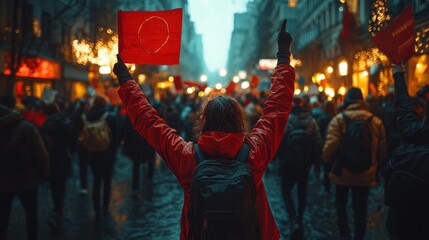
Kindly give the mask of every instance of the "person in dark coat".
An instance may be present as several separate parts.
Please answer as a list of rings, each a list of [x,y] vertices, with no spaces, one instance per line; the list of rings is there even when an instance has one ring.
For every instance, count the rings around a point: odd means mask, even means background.
[[[100,218],[101,210],[107,215],[111,196],[111,183],[113,174],[115,158],[116,158],[116,150],[119,144],[118,130],[119,132],[118,123],[119,119],[117,114],[108,110],[106,101],[104,98],[97,96],[94,100],[92,109],[84,116],[88,122],[94,122],[99,120],[106,112],[107,114],[106,121],[111,133],[109,146],[106,151],[94,152],[83,150],[86,158],[87,158],[93,173],[93,185],[92,198],[94,211],[96,220]],[[103,186],[103,193],[101,193],[101,186]]]
[[[56,103],[52,103],[47,105],[43,111],[44,115],[47,116],[47,119],[40,129],[41,134],[50,157],[50,171],[48,179],[50,184],[52,198],[54,206],[51,218],[49,224],[55,231],[61,226],[66,185],[66,180],[71,174],[71,158],[69,150],[69,146],[72,139],[71,134],[71,123],[69,118],[60,113],[60,109]]]
[[[326,137],[328,126],[333,117],[337,114],[337,109],[335,103],[332,101],[326,101],[323,105],[323,113],[316,120],[318,124],[319,130],[324,144]],[[327,194],[331,193],[331,183],[329,178],[329,174],[332,168],[332,163],[326,162],[323,161],[323,158],[321,154],[320,155],[322,161],[323,171],[323,183],[324,189]]]
[[[278,151],[279,151],[280,167],[282,182],[282,190],[285,203],[292,229],[298,235],[303,235],[303,218],[306,205],[307,187],[310,166],[314,163],[319,156],[322,145],[322,141],[316,120],[314,118],[305,106],[303,97],[294,96],[292,104],[292,109],[289,118],[288,124]],[[290,146],[290,144],[301,144],[296,142],[291,142],[289,138],[294,131],[304,131],[308,136],[306,144],[300,149],[298,155],[291,156],[294,146]],[[295,185],[297,185],[298,207],[297,212],[294,206],[295,205],[292,196],[292,190]]]
[[[24,208],[26,216],[26,223],[27,239],[38,239],[38,204],[37,199],[38,189],[38,185],[47,177],[49,169],[49,158],[42,139],[35,125],[22,119],[21,114],[12,109],[15,104],[11,104],[7,107],[0,102],[0,202],[0,239],[7,239],[7,232],[13,199],[18,196]]]
[[[128,156],[133,162],[132,185],[133,192],[133,196],[136,196],[139,191],[140,183],[140,169],[143,164],[147,162],[147,170],[145,176],[147,181],[151,181],[153,177],[154,165],[156,154],[155,150],[143,139],[133,127],[129,118],[127,116],[123,124],[123,146],[122,150],[124,154]]]
[[[429,119],[425,118],[425,113],[424,108],[418,112],[409,96],[405,79],[405,69],[403,65],[394,65],[392,71],[395,83],[395,93],[398,129],[400,130],[402,141],[402,148],[408,151],[416,149],[421,146],[429,148]],[[426,218],[429,214],[429,204],[422,199],[409,199],[414,204],[407,204],[400,208],[394,208],[390,207],[388,211],[386,226],[392,240],[397,240],[408,239],[412,240],[417,239],[427,239],[429,223]],[[429,169],[421,169],[426,175]],[[395,154],[401,154],[404,152],[398,152]],[[416,161],[421,159],[415,159]]]

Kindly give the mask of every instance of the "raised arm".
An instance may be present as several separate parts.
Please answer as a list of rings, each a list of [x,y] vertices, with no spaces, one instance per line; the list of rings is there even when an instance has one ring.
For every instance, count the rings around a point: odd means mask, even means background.
[[[429,135],[429,124],[424,124],[419,121],[414,112],[414,110],[410,102],[407,87],[405,81],[405,71],[403,65],[394,65],[392,69],[393,76],[395,81],[395,89],[396,107],[398,118],[398,123],[401,134],[405,142],[427,142],[427,138]]]
[[[186,159],[181,158],[183,150],[186,147],[192,148],[192,143],[188,143],[179,136],[175,129],[168,126],[164,120],[160,117],[155,109],[151,105],[137,83],[133,80],[131,75],[118,54],[118,61],[115,65],[113,70],[120,82],[121,86],[119,90],[119,94],[124,106],[133,125],[136,130],[156,151],[165,161],[167,165],[176,176],[184,174],[187,169],[192,169],[192,165],[195,164],[194,161],[186,161]]]
[[[273,159],[279,145],[284,132],[291,109],[294,86],[295,72],[294,68],[290,66],[290,47],[292,39],[291,35],[285,31],[286,19],[283,23],[278,36],[278,54],[277,52],[278,63],[271,78],[272,82],[270,92],[264,106],[263,114],[254,127],[252,131],[248,136],[245,141],[251,145],[251,150],[249,159],[249,163],[254,170],[255,178],[262,177],[264,171],[269,162]]]

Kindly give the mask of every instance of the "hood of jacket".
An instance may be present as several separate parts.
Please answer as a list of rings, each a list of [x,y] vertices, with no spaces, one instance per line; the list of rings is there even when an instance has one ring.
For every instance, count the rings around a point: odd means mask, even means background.
[[[18,111],[8,108],[2,105],[0,105],[0,128],[5,128],[9,126],[22,119],[22,118]]]
[[[357,103],[350,104],[345,110],[347,111],[350,110],[365,110],[369,111],[370,110],[368,104],[367,104],[364,102],[359,102]]]
[[[234,133],[211,131],[209,131],[202,134],[199,139],[198,144],[201,150],[210,156],[216,158],[231,159],[235,158],[243,143],[243,137],[244,137],[243,133]]]

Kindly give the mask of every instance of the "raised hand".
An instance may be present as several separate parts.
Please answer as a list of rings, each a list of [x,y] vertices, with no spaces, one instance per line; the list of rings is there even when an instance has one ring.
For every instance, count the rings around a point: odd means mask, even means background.
[[[133,79],[126,66],[122,60],[119,54],[117,54],[117,64],[116,62],[113,68],[113,70],[114,74],[116,75],[118,79],[120,84],[122,85],[125,81]]]
[[[290,34],[290,33],[286,31],[286,27],[287,19],[285,19],[282,23],[278,36],[278,51],[277,56],[278,60],[278,64],[285,64],[283,63],[289,64],[290,62],[291,50],[290,52],[291,44],[293,39]]]

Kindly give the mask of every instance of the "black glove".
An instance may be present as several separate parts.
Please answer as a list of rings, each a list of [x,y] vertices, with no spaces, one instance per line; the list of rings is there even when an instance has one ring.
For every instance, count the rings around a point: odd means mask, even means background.
[[[118,79],[120,84],[122,85],[125,81],[133,79],[126,66],[122,60],[119,54],[117,54],[117,58],[118,62],[114,64],[113,71],[115,75],[116,75]]]
[[[278,54],[277,52],[278,63],[276,64],[290,64],[290,59],[291,53],[290,49],[292,41],[293,40],[289,32],[285,31],[287,20],[285,19],[282,24],[280,31],[278,35]]]

